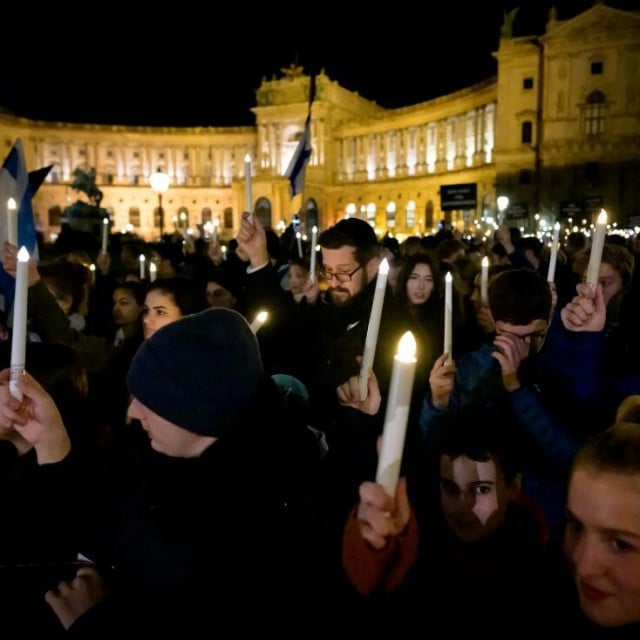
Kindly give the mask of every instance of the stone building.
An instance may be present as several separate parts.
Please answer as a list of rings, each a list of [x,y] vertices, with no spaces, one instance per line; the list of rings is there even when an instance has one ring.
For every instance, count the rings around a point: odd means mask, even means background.
[[[294,212],[300,212],[304,230],[315,224],[323,228],[350,214],[369,220],[380,235],[389,230],[399,236],[430,232],[442,218],[468,230],[496,219],[498,195],[508,196],[510,205],[502,212],[509,223],[531,229],[536,216],[593,220],[602,206],[612,220],[623,224],[640,213],[640,13],[611,8],[598,1],[589,10],[560,22],[552,9],[544,34],[515,38],[503,27],[496,56],[497,75],[481,83],[426,102],[388,110],[331,80],[323,71],[317,76],[311,123],[312,149],[303,196],[291,202],[284,173],[300,138],[307,113],[310,79],[299,66],[283,70],[282,78],[264,79],[256,92],[255,127],[158,128],[41,122],[0,114],[0,137],[8,149],[17,137],[22,138],[30,169],[52,164],[52,171],[33,199],[38,225],[46,234],[58,232],[61,212],[69,203],[69,188],[75,168],[94,168],[114,230],[129,228],[149,240],[159,236],[161,221],[158,195],[150,189],[150,175],[158,169],[170,174],[170,188],[162,197],[164,231],[216,221],[222,238],[230,239],[237,229],[240,214],[246,209],[246,155],[250,155],[252,207],[263,223],[277,229],[289,223]]]

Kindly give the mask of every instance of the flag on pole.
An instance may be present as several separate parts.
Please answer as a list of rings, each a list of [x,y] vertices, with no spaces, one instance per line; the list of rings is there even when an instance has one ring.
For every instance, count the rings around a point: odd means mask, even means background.
[[[18,239],[19,248],[25,246],[30,255],[37,257],[37,236],[31,200],[32,196],[43,181],[51,167],[40,169],[31,174],[27,173],[24,151],[21,139],[18,138],[6,157],[0,169],[0,245],[4,244],[8,236],[8,198],[14,198],[16,202],[16,208]],[[6,273],[0,262],[0,298],[0,306],[8,313],[12,307],[15,289],[15,281],[14,277]]]
[[[289,179],[290,185],[289,189],[291,199],[298,194],[303,193],[305,180],[306,167],[312,152],[311,139],[311,110],[312,104],[315,98],[315,75],[310,78],[308,113],[302,135],[285,173],[285,176]]]

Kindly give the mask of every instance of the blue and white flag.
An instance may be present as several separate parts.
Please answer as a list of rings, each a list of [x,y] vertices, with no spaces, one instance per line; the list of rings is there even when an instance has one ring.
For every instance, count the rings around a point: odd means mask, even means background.
[[[304,191],[306,167],[312,152],[311,137],[311,109],[315,96],[315,76],[312,76],[310,81],[308,114],[305,123],[304,130],[297,147],[286,170],[285,175],[289,180],[290,184],[289,190],[291,198]]]
[[[27,170],[22,140],[18,138],[9,152],[0,169],[0,248],[8,238],[8,199],[14,198],[16,205],[17,224],[18,242],[19,248],[24,246],[31,256],[38,257],[36,230],[31,200],[33,193],[30,176]],[[0,295],[3,299],[0,304],[8,314],[12,306],[15,289],[15,281],[14,277],[6,273],[0,263]]]

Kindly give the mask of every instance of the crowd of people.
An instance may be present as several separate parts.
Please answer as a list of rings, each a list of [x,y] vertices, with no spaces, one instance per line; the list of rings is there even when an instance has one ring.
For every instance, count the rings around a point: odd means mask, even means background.
[[[112,638],[116,632],[175,633],[187,638],[219,632],[274,632],[287,637],[350,629],[371,632],[448,628],[453,633],[489,629],[498,638],[522,631],[573,630],[585,638],[636,636],[640,629],[640,237],[607,236],[595,288],[584,281],[591,250],[587,238],[572,234],[559,249],[553,281],[547,281],[549,250],[537,239],[500,225],[488,243],[474,245],[446,228],[433,236],[379,239],[367,221],[348,217],[321,231],[317,248],[262,227],[259,218],[245,214],[235,238],[223,247],[218,239],[176,235],[151,243],[135,238],[101,249],[42,247],[40,261],[29,261],[27,369],[17,382],[22,398],[12,396],[10,373],[11,313],[6,314],[0,382],[0,498],[5,516],[0,532],[0,628],[3,636]],[[399,479],[393,496],[375,479],[397,344],[408,330],[415,336],[417,358]],[[371,374],[363,396],[359,374],[382,260],[389,265]],[[444,352],[446,274],[453,280],[451,353]],[[15,277],[18,247],[6,242],[1,253],[4,270]],[[484,256],[491,260],[484,295],[480,264]],[[262,309],[269,317],[258,329],[251,324]]]

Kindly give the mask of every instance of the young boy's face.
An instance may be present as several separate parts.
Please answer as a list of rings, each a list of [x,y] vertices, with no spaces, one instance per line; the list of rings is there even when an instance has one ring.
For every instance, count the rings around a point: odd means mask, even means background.
[[[516,496],[520,483],[516,480],[511,486],[506,483],[503,473],[491,458],[484,462],[473,460],[463,455],[454,458],[449,455],[443,454],[440,459],[440,488],[441,506],[445,520],[457,538],[463,542],[477,542],[490,536],[504,524],[508,503]]]

